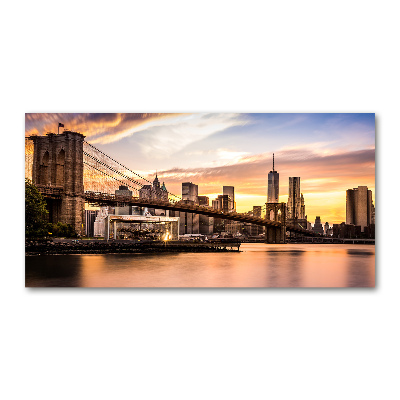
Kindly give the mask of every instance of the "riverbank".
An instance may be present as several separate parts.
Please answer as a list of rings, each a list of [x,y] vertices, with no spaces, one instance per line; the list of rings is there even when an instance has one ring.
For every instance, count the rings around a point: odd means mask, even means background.
[[[239,252],[241,242],[236,241],[212,242],[193,242],[171,241],[162,242],[158,241],[111,241],[107,242],[102,240],[97,241],[85,240],[65,240],[61,241],[27,241],[25,245],[25,255],[46,255],[69,254],[96,254],[119,253],[154,253],[177,252]]]

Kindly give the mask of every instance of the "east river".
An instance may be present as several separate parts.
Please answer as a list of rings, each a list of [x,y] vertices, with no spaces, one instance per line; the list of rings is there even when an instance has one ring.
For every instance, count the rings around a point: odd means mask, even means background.
[[[240,248],[241,252],[213,253],[178,253],[144,254],[48,255],[26,257],[26,287],[375,287],[375,245],[323,244],[297,244],[275,245],[259,243],[243,243]]]

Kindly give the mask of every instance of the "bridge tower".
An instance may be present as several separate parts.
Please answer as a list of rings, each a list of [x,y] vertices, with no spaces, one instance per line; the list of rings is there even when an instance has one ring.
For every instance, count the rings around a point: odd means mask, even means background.
[[[281,222],[281,226],[277,227],[266,227],[266,243],[286,243],[286,203],[282,202],[283,203],[266,203],[266,214],[265,218],[272,221]]]
[[[83,144],[85,136],[77,132],[65,131],[61,134],[49,133],[44,136],[29,136],[34,144],[33,162],[32,169],[32,181],[38,187],[41,192],[46,194],[46,199],[48,206],[50,222],[55,223],[60,222],[71,224],[77,233],[81,234],[84,233],[84,206],[85,202],[84,197],[83,172]]]

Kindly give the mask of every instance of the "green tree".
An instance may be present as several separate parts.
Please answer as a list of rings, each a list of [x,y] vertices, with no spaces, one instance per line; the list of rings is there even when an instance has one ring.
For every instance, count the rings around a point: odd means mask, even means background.
[[[49,224],[49,232],[51,232],[53,237],[59,237],[72,238],[77,236],[75,231],[72,225],[63,223],[61,222],[56,222],[58,223]]]
[[[29,179],[25,179],[25,234],[27,238],[38,237],[42,237],[48,235],[48,212],[46,208],[46,203],[43,197],[37,188]]]

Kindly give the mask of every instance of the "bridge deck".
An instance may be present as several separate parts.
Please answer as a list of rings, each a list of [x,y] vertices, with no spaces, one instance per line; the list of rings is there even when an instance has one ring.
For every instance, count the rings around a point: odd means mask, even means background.
[[[85,192],[85,200],[90,204],[98,206],[105,205],[111,205],[122,204],[134,206],[153,208],[182,212],[190,212],[216,218],[224,219],[253,224],[267,227],[280,228],[282,227],[282,223],[277,221],[273,221],[265,219],[232,212],[227,213],[207,207],[180,202],[172,203],[168,201],[124,196],[116,196],[112,194],[93,192]],[[309,231],[290,225],[286,225],[285,227],[287,231],[302,233],[306,235],[318,236],[315,232]]]

